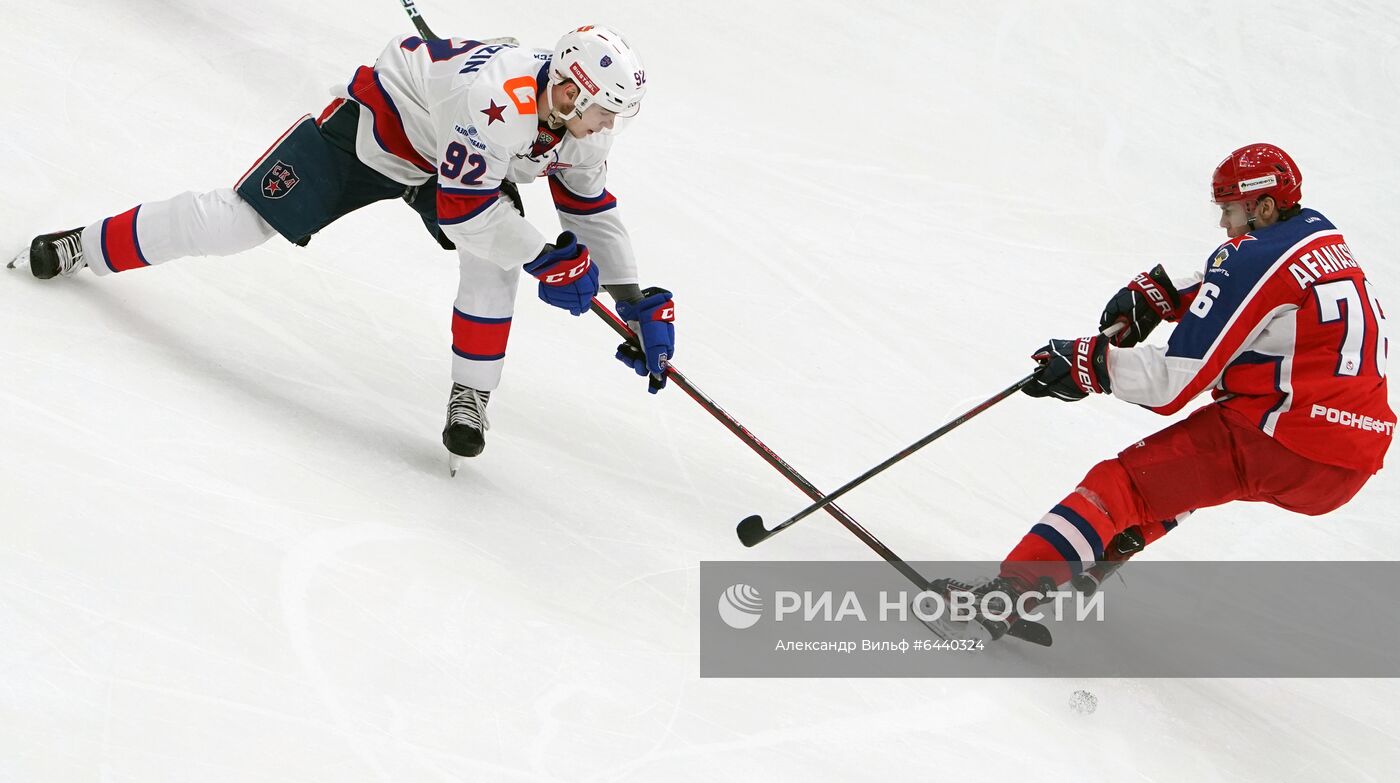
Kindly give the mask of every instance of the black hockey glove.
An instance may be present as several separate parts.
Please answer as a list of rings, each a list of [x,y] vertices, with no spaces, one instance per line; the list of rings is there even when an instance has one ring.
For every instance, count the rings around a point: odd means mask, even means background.
[[[436,203],[438,179],[434,178],[421,185],[409,187],[402,196],[403,200],[418,213],[427,230],[437,243],[445,250],[451,251],[456,249],[455,245],[445,234],[437,222]]]
[[[522,218],[524,216],[524,209],[522,199],[519,193],[517,185],[513,182],[508,180],[502,180],[500,187],[501,194],[508,198],[512,205]]]
[[[1102,336],[1095,336],[1068,340],[1054,339],[1033,354],[1032,358],[1040,364],[1029,383],[1022,387],[1023,393],[1036,398],[1050,396],[1060,400],[1072,402],[1084,399],[1089,393],[1111,393],[1106,361],[1109,338]]]
[[[1119,321],[1127,327],[1111,338],[1113,345],[1121,347],[1131,347],[1144,340],[1162,320],[1173,321],[1177,319],[1181,305],[1181,298],[1161,264],[1149,271],[1138,275],[1112,298],[1104,308],[1099,324],[1101,332]]]

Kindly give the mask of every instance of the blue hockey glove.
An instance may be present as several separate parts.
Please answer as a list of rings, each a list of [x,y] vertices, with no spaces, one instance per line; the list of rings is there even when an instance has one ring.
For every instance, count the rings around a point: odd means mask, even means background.
[[[554,245],[547,245],[537,258],[524,266],[524,270],[539,280],[539,298],[548,304],[565,309],[576,316],[588,311],[591,301],[598,291],[598,270],[592,263],[586,246],[578,243],[572,233],[566,231],[559,235]]]
[[[1093,393],[1111,393],[1106,357],[1110,339],[1102,335],[1071,340],[1053,339],[1033,354],[1032,358],[1040,364],[1031,381],[1021,388],[1024,393],[1033,397],[1051,396],[1064,401],[1078,401]]]
[[[674,309],[671,292],[661,288],[651,287],[644,290],[642,298],[634,302],[619,302],[617,306],[618,315],[624,320],[632,324],[641,342],[640,347],[631,342],[622,343],[618,348],[616,358],[633,369],[639,376],[650,376],[649,392],[655,394],[666,385],[665,361],[675,354]]]

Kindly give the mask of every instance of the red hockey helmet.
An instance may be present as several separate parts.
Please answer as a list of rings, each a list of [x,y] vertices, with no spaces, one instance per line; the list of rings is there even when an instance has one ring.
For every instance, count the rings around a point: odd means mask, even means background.
[[[1265,143],[1253,143],[1237,149],[1217,165],[1212,176],[1213,202],[1218,203],[1243,200],[1255,200],[1270,195],[1282,211],[1298,204],[1301,198],[1301,174],[1292,158],[1279,147]]]

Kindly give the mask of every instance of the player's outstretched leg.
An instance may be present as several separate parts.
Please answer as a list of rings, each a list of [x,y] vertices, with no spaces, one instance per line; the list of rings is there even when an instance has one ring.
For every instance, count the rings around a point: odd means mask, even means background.
[[[459,458],[477,457],[485,448],[484,432],[490,428],[485,411],[491,393],[454,383],[449,400],[445,427],[443,431],[443,443],[451,454],[450,467],[451,473],[455,475]]]
[[[120,214],[105,218],[83,228],[42,235],[34,239],[27,254],[32,274],[41,279],[73,275],[85,268],[99,275],[119,273],[147,267],[190,256],[228,256],[256,247],[275,235],[274,230],[245,200],[230,188],[201,193],[187,192],[163,201],[146,202]],[[11,269],[19,262],[18,258],[10,264]]]

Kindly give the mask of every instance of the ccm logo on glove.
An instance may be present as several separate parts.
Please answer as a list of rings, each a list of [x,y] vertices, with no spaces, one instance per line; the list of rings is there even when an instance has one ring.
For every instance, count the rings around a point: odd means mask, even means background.
[[[572,232],[560,233],[554,245],[546,244],[536,259],[524,266],[524,270],[539,280],[538,291],[539,299],[551,305],[564,309],[577,316],[589,310],[592,299],[597,294],[599,274],[597,267],[592,264],[588,249],[577,241]]]
[[[545,284],[556,286],[566,285],[571,281],[587,273],[591,265],[591,259],[585,250],[581,262],[568,270],[547,274],[539,278]]]

